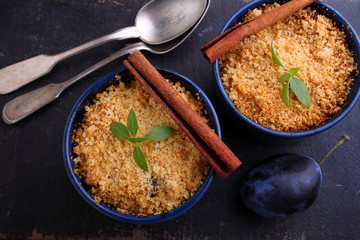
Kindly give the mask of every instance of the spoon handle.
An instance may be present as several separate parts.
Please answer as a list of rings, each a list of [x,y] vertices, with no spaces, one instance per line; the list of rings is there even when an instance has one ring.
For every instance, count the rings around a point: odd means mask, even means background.
[[[0,94],[6,94],[15,90],[35,80],[49,72],[50,72],[54,65],[59,62],[74,55],[115,39],[120,40],[128,38],[134,38],[139,36],[138,32],[136,27],[128,27],[116,31],[110,34],[103,36],[81,45],[66,51],[53,56],[43,55],[39,55],[31,58],[11,65],[4,68],[0,70]]]
[[[22,95],[21,95],[10,101],[5,105],[2,111],[2,117],[5,123],[12,124],[17,122],[33,113],[44,106],[58,98],[62,91],[89,74],[93,72],[99,68],[120,57],[133,51],[147,49],[147,46],[142,42],[130,44],[94,65],[70,79],[64,82],[56,84],[52,83]]]

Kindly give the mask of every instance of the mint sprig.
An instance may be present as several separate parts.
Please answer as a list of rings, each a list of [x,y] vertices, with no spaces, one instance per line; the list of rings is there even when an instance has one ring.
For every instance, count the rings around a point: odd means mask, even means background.
[[[152,128],[145,137],[136,137],[138,130],[138,123],[136,115],[134,109],[132,108],[129,113],[127,119],[127,123],[126,127],[124,124],[114,121],[110,126],[110,130],[117,140],[126,140],[132,143],[136,143],[134,148],[133,155],[135,162],[143,171],[149,172],[144,152],[139,148],[138,143],[144,142],[148,140],[155,141],[160,141],[164,140],[172,135],[176,131],[172,127],[164,126],[157,126]],[[130,134],[133,136],[131,138]]]
[[[286,69],[288,71],[282,75],[278,80],[278,82],[284,82],[289,81],[283,86],[281,94],[284,103],[289,109],[289,86],[291,87],[290,88],[294,93],[298,99],[305,107],[309,109],[310,107],[311,99],[310,94],[304,82],[300,79],[294,76],[298,73],[298,72],[300,68],[298,67],[289,69],[284,66],[276,54],[274,49],[273,44],[271,44],[271,48],[272,58],[275,63],[276,64]]]

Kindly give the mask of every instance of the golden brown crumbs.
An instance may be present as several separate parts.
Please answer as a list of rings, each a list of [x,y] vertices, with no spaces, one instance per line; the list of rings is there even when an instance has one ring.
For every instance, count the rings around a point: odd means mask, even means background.
[[[162,106],[155,101],[141,85],[138,81],[131,81],[129,86],[120,81],[120,84],[116,86],[112,85],[105,91],[96,95],[96,99],[92,105],[85,107],[84,123],[81,128],[77,129],[75,136],[75,146],[72,151],[78,156],[74,160],[79,174],[89,186],[96,202],[102,202],[111,206],[121,213],[143,216],[161,214],[171,210],[180,205],[197,191],[208,174],[209,167],[205,159],[179,127],[165,111]],[[110,125],[114,120],[125,124],[130,108],[134,108],[139,124],[138,137],[144,136],[153,126],[172,126],[176,131],[170,138],[159,142],[147,141],[140,144],[141,148],[145,153],[149,168],[149,173],[144,172],[135,163],[132,155],[134,144],[124,141],[117,140],[110,131]],[[201,115],[207,121],[202,113],[203,105],[198,101],[178,82],[172,85],[197,113]]]
[[[333,23],[331,19],[319,14],[310,8],[306,8],[251,36],[246,38],[220,59],[221,78],[227,93],[238,109],[246,116],[257,123],[272,129],[282,131],[299,131],[320,125],[339,111],[343,105],[351,89],[353,82],[352,74],[357,73],[357,66],[354,61],[353,54],[347,46],[344,32],[340,31]],[[291,91],[290,95],[290,109],[287,109],[281,98],[281,91],[284,83],[278,83],[277,79],[284,73],[284,69],[276,65],[272,60],[270,43],[274,44],[277,54],[287,68],[300,67],[297,77],[303,80],[309,90],[311,98],[311,106],[309,110],[300,103]],[[255,9],[248,12],[244,20],[252,19],[279,6],[277,3],[272,5],[266,5],[261,9]]]

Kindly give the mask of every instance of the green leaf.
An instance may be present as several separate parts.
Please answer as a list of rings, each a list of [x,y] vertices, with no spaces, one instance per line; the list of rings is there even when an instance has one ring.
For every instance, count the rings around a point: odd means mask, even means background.
[[[133,108],[132,108],[129,113],[128,115],[127,122],[127,127],[130,133],[135,137],[137,133],[138,129],[138,124],[137,120],[136,115]]]
[[[148,137],[144,137],[142,138],[134,138],[134,142],[139,143],[140,143],[144,142],[150,139]]]
[[[146,141],[150,139],[148,137],[144,137],[142,138],[136,138],[137,143],[141,143]]]
[[[133,152],[133,156],[136,164],[143,170],[147,172],[149,172],[148,169],[148,167],[145,156],[143,152],[137,144],[136,144]]]
[[[309,109],[310,107],[311,97],[310,99],[310,94],[306,86],[302,80],[298,78],[295,77],[294,76],[290,82],[290,85],[291,89],[294,93],[298,99],[305,107]]]
[[[298,67],[296,68],[292,68],[288,71],[292,78],[293,77],[296,75],[300,68]]]
[[[137,143],[137,142],[136,138],[132,138],[130,136],[127,140],[131,143]]]
[[[110,129],[112,133],[117,139],[122,140],[126,140],[130,138],[129,132],[127,127],[123,124],[118,122],[114,122],[110,124]]]
[[[282,66],[282,67],[286,68],[281,62],[277,55],[276,54],[274,49],[273,44],[271,44],[271,48],[272,58],[274,61],[278,66]]]
[[[175,131],[176,130],[171,127],[165,126],[156,126],[158,127],[153,127],[148,133],[146,137],[153,141],[160,141],[165,139],[171,136]]]
[[[289,80],[291,77],[292,76],[288,73],[286,73],[282,75],[278,80],[278,82],[283,82]]]
[[[289,81],[288,83],[284,85],[282,89],[282,93],[281,93],[283,101],[287,107],[288,109],[289,107]]]

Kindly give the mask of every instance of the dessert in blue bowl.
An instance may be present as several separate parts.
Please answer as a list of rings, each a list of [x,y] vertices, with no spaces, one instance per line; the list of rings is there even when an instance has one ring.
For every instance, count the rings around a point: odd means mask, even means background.
[[[78,100],[71,112],[66,125],[63,142],[63,157],[67,173],[74,187],[85,200],[98,211],[108,216],[121,221],[132,223],[154,223],[169,220],[185,212],[198,202],[208,189],[212,183],[215,173],[204,158],[181,130],[162,108],[133,77],[128,70],[123,69],[106,76],[94,83]],[[218,119],[212,104],[202,90],[188,78],[170,70],[158,68],[158,70],[196,111],[201,115],[221,138],[221,133]],[[138,126],[134,134],[142,139],[136,143],[118,139],[112,132],[110,125],[114,122],[126,123],[128,115],[133,110],[136,115]],[[171,127],[175,130],[173,135],[161,141],[146,141],[142,138],[153,128],[160,125]],[[135,145],[141,148],[146,158],[148,169],[143,170],[135,158]]]
[[[330,128],[341,121],[352,109],[360,96],[359,57],[360,52],[358,36],[353,28],[345,18],[328,4],[318,1],[256,34],[244,39],[236,46],[213,64],[213,69],[220,97],[229,115],[251,136],[268,141],[297,139],[317,134]],[[262,0],[255,0],[248,3],[235,12],[222,29],[221,33],[240,22],[252,19],[288,1]],[[298,86],[307,88],[310,98],[305,100],[300,96],[305,90],[299,92]],[[295,78],[279,79],[288,71],[293,71]],[[270,44],[273,44],[274,51],[282,65],[275,63]]]

